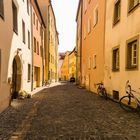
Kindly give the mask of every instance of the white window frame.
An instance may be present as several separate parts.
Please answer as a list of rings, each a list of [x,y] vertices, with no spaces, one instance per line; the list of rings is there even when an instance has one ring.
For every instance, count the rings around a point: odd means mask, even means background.
[[[132,58],[131,56],[131,65],[133,66],[137,66],[137,42],[135,42],[132,44],[132,49],[131,54]],[[134,62],[134,59],[136,59],[136,62]]]

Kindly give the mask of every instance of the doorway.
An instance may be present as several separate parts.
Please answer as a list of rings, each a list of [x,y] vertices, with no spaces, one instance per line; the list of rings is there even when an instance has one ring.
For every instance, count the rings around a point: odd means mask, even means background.
[[[18,55],[16,55],[13,61],[12,68],[12,99],[16,99],[18,96],[18,94],[21,88],[21,82],[22,72],[21,65],[21,61]]]

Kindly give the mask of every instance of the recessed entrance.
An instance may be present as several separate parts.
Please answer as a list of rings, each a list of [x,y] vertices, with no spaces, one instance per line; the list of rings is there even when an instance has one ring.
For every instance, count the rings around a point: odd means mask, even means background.
[[[18,94],[19,90],[20,92],[21,86],[21,82],[22,72],[21,65],[21,61],[18,55],[16,55],[13,61],[12,68],[12,97],[13,99],[17,98]]]

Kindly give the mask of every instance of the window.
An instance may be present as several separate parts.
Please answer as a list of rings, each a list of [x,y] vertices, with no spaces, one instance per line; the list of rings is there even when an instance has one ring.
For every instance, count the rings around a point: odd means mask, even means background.
[[[91,57],[89,57],[88,62],[88,67],[90,70],[91,66]]]
[[[3,19],[4,17],[4,5],[3,0],[0,0],[0,15]]]
[[[27,12],[29,15],[29,0],[27,0]]]
[[[39,42],[37,40],[37,53],[39,56]]]
[[[38,31],[38,19],[36,19],[36,28]]]
[[[139,4],[139,0],[129,0],[129,7],[128,8],[129,12],[133,9]]]
[[[25,23],[22,19],[22,33],[23,41],[25,44]]]
[[[88,19],[88,33],[90,33],[91,29],[91,21],[92,20]]]
[[[28,30],[28,47],[30,50],[30,32]]]
[[[50,51],[49,53],[49,63],[50,61]]]
[[[121,10],[120,5],[120,0],[119,0],[115,3],[114,10],[114,24],[116,24],[119,20],[120,22],[120,8]]]
[[[33,22],[35,26],[35,13],[33,13]]]
[[[41,45],[40,48],[41,53],[40,54],[42,58],[43,56],[43,49]]]
[[[36,38],[34,36],[34,52],[36,52]]]
[[[84,0],[84,10],[86,13],[87,7],[87,0]]]
[[[134,40],[128,43],[127,46],[127,68],[130,69],[137,68],[138,64],[138,40],[136,40],[138,39]]]
[[[16,33],[18,33],[18,25],[17,12],[17,8],[15,4],[13,3],[15,2],[12,2],[12,6],[13,14],[13,31]]]
[[[86,28],[84,28],[84,40],[86,37]]]
[[[96,55],[94,53],[93,58],[93,69],[97,68],[96,67]]]
[[[32,65],[28,64],[28,82],[30,82],[31,78],[31,66]]]
[[[113,49],[113,50],[112,54],[113,52],[112,57],[112,70],[114,71],[118,71],[119,69],[119,48],[117,48]]]
[[[98,8],[97,6],[94,10],[93,17],[94,15],[93,20],[93,26],[95,26],[98,22]]]

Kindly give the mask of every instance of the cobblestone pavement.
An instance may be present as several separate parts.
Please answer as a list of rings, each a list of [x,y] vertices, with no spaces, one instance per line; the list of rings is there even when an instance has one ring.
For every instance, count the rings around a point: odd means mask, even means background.
[[[109,100],[105,100],[94,94],[83,89],[78,89],[75,85],[71,84],[65,84],[45,89],[38,93],[34,95],[32,99],[14,101],[11,107],[10,106],[7,110],[0,114],[0,140],[140,140],[140,119],[136,113],[130,113],[126,112],[120,108],[119,104],[113,102]]]

